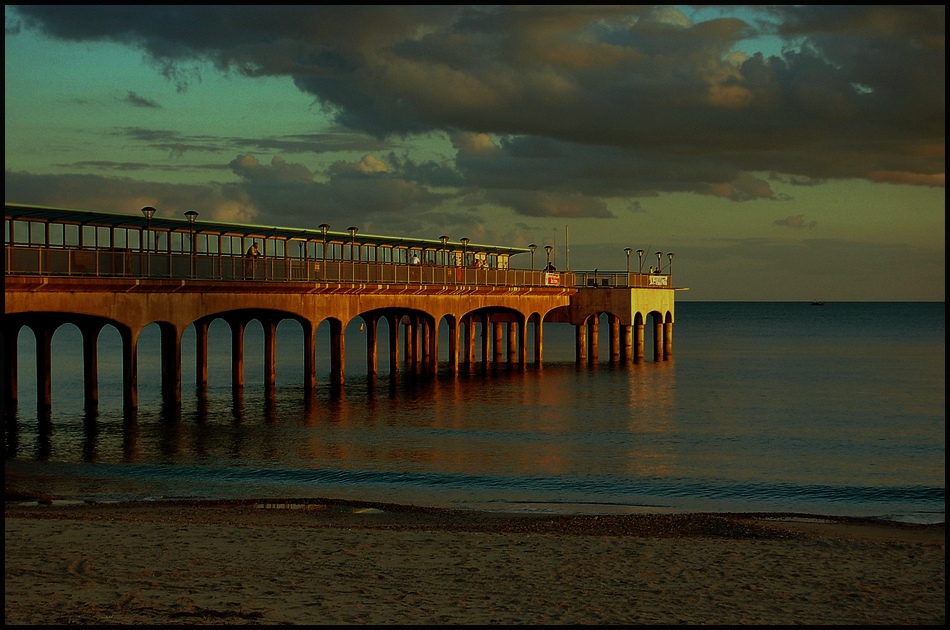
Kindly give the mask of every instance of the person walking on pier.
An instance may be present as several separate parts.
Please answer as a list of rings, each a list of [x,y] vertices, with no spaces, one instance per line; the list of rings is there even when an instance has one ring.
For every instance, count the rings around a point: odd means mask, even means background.
[[[246,252],[245,269],[244,271],[245,279],[249,276],[253,279],[256,275],[256,261],[261,255],[258,244],[255,240]]]

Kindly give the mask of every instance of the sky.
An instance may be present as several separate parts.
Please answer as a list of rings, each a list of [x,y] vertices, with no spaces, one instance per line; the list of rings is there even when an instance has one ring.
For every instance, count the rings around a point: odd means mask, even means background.
[[[5,6],[5,202],[134,214],[148,204],[169,218],[194,209],[201,219],[315,229],[322,222],[341,232],[353,224],[366,234],[459,240],[517,247],[552,245],[559,269],[625,271],[627,247],[645,250],[644,269],[661,253],[682,301],[945,301],[945,7],[661,5],[627,6]]]

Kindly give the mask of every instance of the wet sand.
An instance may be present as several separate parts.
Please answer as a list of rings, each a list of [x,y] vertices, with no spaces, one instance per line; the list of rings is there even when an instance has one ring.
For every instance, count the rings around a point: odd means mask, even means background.
[[[36,500],[8,493],[5,508],[5,624],[566,624],[570,623],[689,624],[943,624],[945,620],[945,527],[802,515],[762,514],[720,514],[589,516],[512,515],[330,500],[95,503]]]

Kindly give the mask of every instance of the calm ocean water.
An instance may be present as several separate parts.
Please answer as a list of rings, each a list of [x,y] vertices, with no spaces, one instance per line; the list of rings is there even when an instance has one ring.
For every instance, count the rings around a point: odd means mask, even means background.
[[[248,327],[245,394],[239,401],[230,394],[229,333],[221,321],[211,327],[209,389],[205,402],[194,394],[193,329],[185,336],[182,409],[165,409],[161,402],[157,326],[145,330],[139,350],[140,408],[134,418],[123,417],[118,333],[107,327],[100,340],[100,407],[94,416],[83,413],[79,331],[65,326],[54,338],[52,427],[41,428],[36,418],[32,334],[20,334],[20,398],[15,423],[6,422],[6,477],[38,476],[49,489],[69,497],[97,499],[329,497],[456,508],[569,513],[620,513],[668,511],[763,511],[875,517],[937,523],[945,520],[945,303],[936,303],[734,303],[678,302],[673,360],[654,364],[648,333],[646,363],[627,367],[574,365],[573,328],[563,325],[546,325],[544,368],[498,366],[474,373],[430,378],[404,373],[393,379],[384,370],[373,383],[366,378],[364,343],[357,322],[347,332],[347,385],[336,394],[327,386],[326,343],[318,345],[318,394],[304,402],[299,327],[289,321],[278,327],[277,396],[264,397],[262,335],[259,326]]]

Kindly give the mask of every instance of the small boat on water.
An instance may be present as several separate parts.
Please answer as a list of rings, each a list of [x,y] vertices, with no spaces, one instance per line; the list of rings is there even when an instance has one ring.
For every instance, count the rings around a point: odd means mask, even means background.
[[[814,300],[811,303],[812,306],[824,306],[825,302],[824,301]]]

